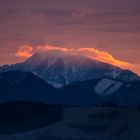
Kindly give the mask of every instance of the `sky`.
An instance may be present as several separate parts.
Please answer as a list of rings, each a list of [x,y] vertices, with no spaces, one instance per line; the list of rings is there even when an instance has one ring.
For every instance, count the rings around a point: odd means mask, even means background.
[[[113,64],[120,67],[126,69],[130,69],[140,75],[140,6],[140,0],[0,0],[0,65],[11,64],[25,60],[38,50],[45,50],[49,47],[52,49],[56,48],[60,50],[64,50],[76,52],[89,56],[94,59]]]

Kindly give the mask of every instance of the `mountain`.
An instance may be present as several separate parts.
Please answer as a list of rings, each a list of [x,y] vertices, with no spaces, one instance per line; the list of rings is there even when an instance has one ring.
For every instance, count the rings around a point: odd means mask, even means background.
[[[49,104],[56,104],[72,106],[97,106],[106,105],[110,103],[116,104],[117,102],[117,105],[139,105],[140,101],[140,80],[129,82],[122,82],[121,80],[117,80],[112,78],[105,77],[94,79],[76,82],[71,83],[59,89],[54,88],[54,87],[47,83],[46,82],[35,75],[29,72],[25,72],[14,70],[6,72],[0,74],[0,103],[2,102],[15,101],[41,101],[45,102]]]
[[[52,86],[33,74],[29,72],[23,72],[15,70],[10,71],[6,72],[0,74],[0,104],[1,102],[16,101],[42,101],[47,103],[50,104],[70,105],[75,106],[88,106],[99,105],[100,103],[100,98],[98,95],[88,92],[88,90],[78,89],[70,87],[69,90],[60,89],[56,89]]]
[[[64,88],[59,89],[59,95],[58,99],[59,103],[63,103],[65,105],[83,106],[97,106],[101,105],[101,103],[102,101],[100,96],[93,91],[89,89],[93,87],[90,85],[91,86],[87,86],[85,85],[90,84],[86,82],[88,81],[83,81],[85,82],[79,82],[73,83],[69,85],[62,87]],[[92,82],[90,82],[91,85],[92,83]],[[93,83],[94,84],[94,81]]]
[[[27,72],[31,72],[44,80],[55,87],[59,88],[69,84],[73,82],[75,82],[87,80],[100,78],[105,77],[117,79],[123,81],[128,81],[126,82],[133,81],[139,79],[137,75],[132,72],[127,70],[123,70],[115,66],[105,63],[95,60],[83,56],[70,54],[58,51],[50,51],[46,52],[42,52],[38,53],[35,54],[24,62],[15,64],[13,65],[7,65],[0,67],[0,72],[3,72],[11,70],[18,70]]]
[[[140,105],[140,80],[136,80],[138,81],[134,81],[126,83],[125,83],[116,91],[111,94],[106,98],[104,99],[106,102],[109,101],[113,102],[115,101],[120,105],[126,106],[131,105]]]
[[[111,78],[103,77],[105,78],[100,78],[96,79],[72,83],[60,89],[61,93],[64,96],[66,94],[68,95],[67,100],[67,102],[69,102],[73,96],[70,95],[74,95],[80,97],[84,96],[82,95],[87,95],[84,97],[85,99],[81,104],[92,105],[92,106],[96,105],[111,106],[113,105],[118,106],[116,105],[123,106],[129,106],[140,105],[140,80],[129,82],[128,83],[120,81],[121,80],[115,80]]]
[[[140,78],[134,73],[128,70],[123,70],[115,66],[95,60],[79,55],[75,55],[58,51],[49,51],[47,52],[37,53],[25,61],[24,62],[0,67],[0,101],[26,100],[37,101],[44,101],[51,104],[58,104],[79,106],[94,106],[103,104],[108,104],[109,102],[116,103],[116,102],[120,105],[138,104],[140,101],[139,90],[140,92]],[[58,89],[54,88],[57,87]]]
[[[48,97],[49,99],[51,95],[52,94],[57,91],[56,90],[55,88],[48,84],[38,77],[33,74],[29,72],[25,72],[17,71],[14,70],[12,71],[5,72],[0,74],[0,101],[3,102],[21,100],[41,101],[47,101]]]
[[[100,97],[97,95],[82,89],[78,88],[77,89],[70,86],[69,88],[65,87],[64,89],[55,89],[54,87],[47,83],[46,82],[35,75],[29,72],[25,72],[14,70],[10,71],[4,72],[0,74],[0,102],[17,101],[42,101],[46,102],[50,104],[73,105],[71,106],[88,106],[99,105],[100,101]],[[66,89],[68,90],[63,90]]]

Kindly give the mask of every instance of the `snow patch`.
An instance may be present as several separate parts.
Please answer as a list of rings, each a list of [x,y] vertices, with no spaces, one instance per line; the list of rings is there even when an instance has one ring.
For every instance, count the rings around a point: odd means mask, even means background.
[[[111,86],[111,85],[115,83],[115,81],[108,79],[102,79],[97,85],[95,88],[95,92],[100,95],[102,95],[105,91],[105,90]]]
[[[97,85],[94,90],[98,95],[102,96],[104,93],[109,95],[109,94],[113,93],[117,90],[122,86],[122,83],[120,82],[114,81],[116,80],[106,79],[102,79]]]
[[[119,89],[123,84],[124,83],[119,82],[117,83],[112,87],[104,94],[109,95],[113,93]]]

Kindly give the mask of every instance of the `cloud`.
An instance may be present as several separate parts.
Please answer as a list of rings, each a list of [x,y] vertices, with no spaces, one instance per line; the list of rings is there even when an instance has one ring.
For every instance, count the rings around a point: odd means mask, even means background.
[[[109,53],[108,52],[99,50],[95,48],[85,48],[87,47],[81,48],[68,48],[56,46],[51,45],[47,44],[45,45],[41,45],[34,47],[33,47],[29,45],[24,45],[19,47],[15,55],[18,57],[21,57],[26,59],[32,56],[34,53],[39,52],[55,51],[59,51],[70,54],[79,55],[80,55],[91,58],[92,59],[97,60],[102,62],[111,64],[119,67],[125,69],[129,69],[137,73],[139,73],[140,69],[139,70],[139,65],[137,64],[132,64],[128,62],[120,60],[114,57]]]
[[[52,51],[56,51],[69,52],[69,54],[72,49],[70,49],[62,47],[55,46],[47,44],[48,45],[40,45],[36,47],[36,51],[39,52]]]
[[[95,13],[92,9],[88,8],[82,8],[84,9],[79,9],[72,13],[72,16],[75,17],[83,17],[95,15]]]
[[[81,53],[80,54],[91,58],[94,59],[107,63],[117,66],[124,68],[129,68],[133,65],[128,62],[122,61],[113,57],[112,55],[107,52],[103,51],[93,48],[80,48],[76,50],[79,52],[77,53]]]
[[[103,62],[115,65],[120,67],[127,68],[132,66],[133,65],[128,62],[122,61],[113,57],[112,55],[107,52],[103,51],[93,48],[71,48],[57,47],[49,45],[45,45],[43,46],[38,46],[37,49],[39,51],[53,51],[51,50],[61,51],[74,54],[77,55],[82,55],[88,57],[92,58],[90,59],[95,59]]]
[[[33,54],[33,47],[28,45],[22,45],[24,46],[20,46],[18,49],[18,50],[15,55],[18,57],[22,57],[27,58],[31,57]]]

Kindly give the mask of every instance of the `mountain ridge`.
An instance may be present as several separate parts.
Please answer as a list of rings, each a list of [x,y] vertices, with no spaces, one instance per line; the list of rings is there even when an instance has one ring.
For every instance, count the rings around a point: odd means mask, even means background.
[[[52,86],[41,79],[33,74],[29,72],[25,72],[13,70],[14,71],[10,71],[6,72],[0,74],[0,100],[1,102],[17,100],[23,100],[40,101],[46,101],[47,97],[48,96],[52,93],[56,92],[56,89]]]
[[[18,63],[14,65],[0,67],[0,72],[2,72],[12,70],[18,70],[27,72],[31,72],[44,80],[48,83],[52,85],[57,88],[60,88],[64,86],[77,81],[81,81],[99,78],[106,77],[124,81],[131,81],[139,79],[139,76],[132,72],[128,70],[123,70],[120,68],[106,63],[91,59],[87,57],[79,55],[75,55],[67,53],[63,53],[59,51],[50,51],[48,52],[37,53],[33,55],[33,56],[21,63]]]
[[[49,104],[56,104],[74,106],[100,106],[103,104],[108,104],[109,102],[116,103],[116,101],[118,105],[132,105],[139,104],[140,100],[140,93],[139,95],[140,87],[140,80],[135,81],[127,83],[119,80],[115,80],[112,78],[108,78],[106,77],[88,80],[70,83],[70,84],[63,87],[59,89],[54,88],[54,87],[30,72],[24,72],[15,70],[11,70],[13,71],[5,72],[0,74],[0,102],[17,101],[41,101],[45,102]]]

